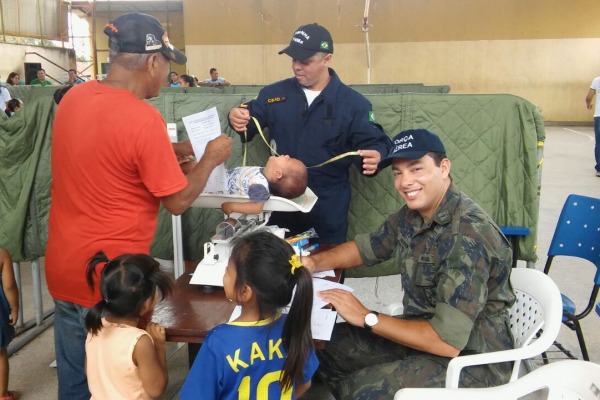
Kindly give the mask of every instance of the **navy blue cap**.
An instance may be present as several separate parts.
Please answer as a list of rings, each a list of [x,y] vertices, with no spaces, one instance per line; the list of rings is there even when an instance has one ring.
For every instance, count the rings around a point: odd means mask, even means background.
[[[400,132],[392,139],[392,148],[390,152],[385,158],[380,161],[379,166],[380,169],[384,168],[391,164],[392,160],[399,158],[414,160],[419,159],[424,156],[429,152],[446,153],[444,146],[439,137],[434,133],[426,129],[412,129]]]
[[[295,60],[305,60],[311,57],[318,52],[329,53],[333,53],[333,43],[332,38],[328,30],[322,26],[315,23],[314,23],[301,26],[295,31],[288,47],[280,51],[279,54],[285,53]]]
[[[121,16],[106,25],[103,32],[109,37],[109,48],[117,52],[134,53],[148,53],[161,52],[164,56],[178,64],[185,64],[188,58],[179,50],[172,45],[169,40],[165,30],[160,23],[155,17],[145,14],[137,12],[131,12]]]

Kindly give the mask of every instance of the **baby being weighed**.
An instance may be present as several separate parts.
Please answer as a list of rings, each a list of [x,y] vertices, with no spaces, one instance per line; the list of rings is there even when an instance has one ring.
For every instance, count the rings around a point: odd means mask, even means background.
[[[239,167],[227,171],[227,178],[228,194],[248,196],[250,202],[226,202],[221,205],[224,214],[230,214],[234,212],[244,214],[256,214],[261,212],[266,201],[273,195],[288,199],[292,199],[304,194],[307,187],[307,168],[300,160],[292,158],[286,155],[281,156],[271,156],[264,167],[255,166]]]

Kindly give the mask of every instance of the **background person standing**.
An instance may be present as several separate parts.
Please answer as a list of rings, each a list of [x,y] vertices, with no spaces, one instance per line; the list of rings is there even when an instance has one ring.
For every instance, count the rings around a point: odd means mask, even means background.
[[[36,72],[37,78],[31,81],[30,85],[49,86],[53,84],[50,81],[46,79],[46,73],[44,69],[38,69],[37,74]]]
[[[8,76],[6,83],[9,85],[13,86],[15,85],[19,85],[20,77],[20,75],[19,74],[15,72],[11,72]]]
[[[67,82],[64,83],[74,85],[79,84],[84,82],[85,81],[77,76],[77,71],[74,69],[69,69],[68,72],[68,78]]]
[[[6,110],[7,105],[9,101],[12,98],[9,91],[8,90],[3,84],[0,84],[0,110]]]
[[[229,86],[230,84],[231,83],[224,78],[219,76],[218,72],[216,68],[212,68],[209,70],[210,78],[207,79],[203,81],[201,86],[210,86],[214,87],[219,86]]]
[[[595,158],[595,166],[596,176],[600,178],[600,103],[596,97],[595,105],[594,118],[595,146],[594,150]],[[586,97],[586,101],[587,109],[590,110],[592,109],[592,101],[600,89],[600,76],[593,79],[590,88]]]

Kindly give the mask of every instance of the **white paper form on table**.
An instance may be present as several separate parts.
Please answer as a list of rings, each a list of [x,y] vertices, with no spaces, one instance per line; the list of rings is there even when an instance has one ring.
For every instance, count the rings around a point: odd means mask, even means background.
[[[348,286],[334,282],[318,278],[313,278],[313,307],[311,317],[311,329],[313,339],[329,341],[335,324],[337,319],[337,312],[331,309],[327,309],[321,308],[329,304],[317,297],[319,291],[336,288],[353,292],[352,288]],[[241,315],[241,306],[236,306],[233,311],[229,321],[232,321]],[[283,314],[289,312],[289,305],[282,310]]]
[[[313,273],[313,277],[316,278],[320,278],[335,277],[335,271],[333,270],[324,270],[326,271],[322,271]]]
[[[319,340],[330,341],[332,333],[337,317],[337,312],[331,309],[317,309],[313,308],[311,315],[311,327],[312,339]],[[238,318],[241,314],[241,306],[237,305],[234,308],[229,320],[230,322]],[[281,313],[286,313],[290,310],[286,307]]]
[[[183,122],[192,146],[196,159],[200,160],[204,153],[207,145],[209,141],[221,135],[221,127],[216,107],[213,107],[205,111],[182,117]],[[222,192],[227,190],[226,171],[224,164],[221,164],[213,170],[209,178],[205,187],[204,192]]]

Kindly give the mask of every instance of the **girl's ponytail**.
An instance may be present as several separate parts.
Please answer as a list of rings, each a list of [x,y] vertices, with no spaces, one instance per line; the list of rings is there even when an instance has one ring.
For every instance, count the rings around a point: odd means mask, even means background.
[[[309,352],[313,347],[313,342],[311,330],[311,317],[313,301],[313,291],[312,276],[309,270],[304,267],[296,268],[292,264],[292,276],[296,281],[296,291],[290,308],[289,313],[284,325],[282,336],[284,348],[286,349],[287,355],[283,368],[281,383],[284,390],[288,389],[295,382],[303,382],[303,372],[305,363],[308,358]]]
[[[102,326],[102,316],[107,302],[103,299],[97,303],[91,308],[89,310],[85,317],[85,326],[88,332],[91,332],[94,336],[101,330]]]
[[[108,264],[110,261],[104,252],[100,251],[95,254],[92,257],[89,262],[88,267],[86,272],[87,282],[92,291],[94,290],[95,284],[94,278],[96,266],[100,263]],[[100,276],[100,274],[97,275]]]
[[[103,299],[92,307],[88,312],[85,318],[85,323],[86,329],[94,335],[102,328],[102,323],[101,318],[106,305],[106,299]],[[101,251],[93,255],[89,262],[89,264],[86,273],[87,283],[93,292],[95,285],[94,278],[96,267],[99,263],[108,264],[110,261],[104,252]]]

